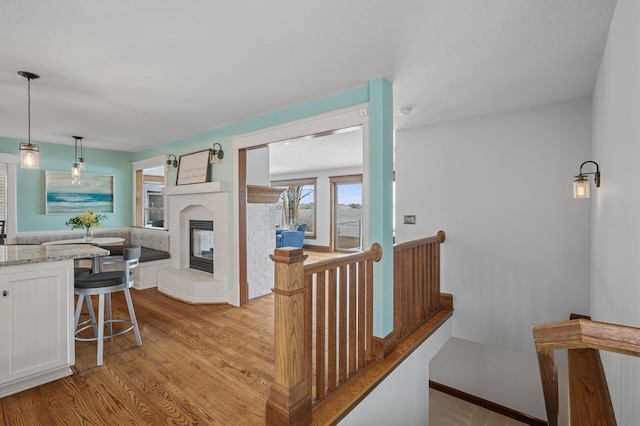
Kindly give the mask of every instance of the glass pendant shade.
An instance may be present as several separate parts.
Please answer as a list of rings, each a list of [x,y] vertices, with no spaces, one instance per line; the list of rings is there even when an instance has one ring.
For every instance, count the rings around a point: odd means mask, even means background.
[[[72,166],[72,172],[71,170],[72,180],[72,184],[79,184],[80,182],[79,177],[80,179],[80,171],[79,167],[77,163],[74,163]]]
[[[38,145],[27,143],[21,143],[19,148],[20,152],[20,160],[21,168],[34,169],[39,169],[39,149]]]
[[[582,175],[579,175],[574,178],[573,189],[573,198],[590,198],[590,187],[589,182],[586,176]]]

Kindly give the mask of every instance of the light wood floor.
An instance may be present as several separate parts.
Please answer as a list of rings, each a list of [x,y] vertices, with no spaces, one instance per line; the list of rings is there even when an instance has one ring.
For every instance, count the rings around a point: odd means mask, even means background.
[[[151,289],[131,292],[139,321],[143,345],[136,348],[134,335],[129,333],[115,338],[113,342],[105,342],[104,366],[96,367],[96,346],[94,342],[76,342],[76,362],[74,375],[42,386],[0,399],[1,419],[5,425],[129,425],[133,424],[232,425],[264,425],[265,405],[273,375],[273,297],[269,296],[252,300],[250,304],[240,308],[227,305],[192,305],[176,301]],[[114,312],[123,313],[124,298],[114,296]]]
[[[449,395],[433,389],[429,389],[429,426],[517,426],[526,424],[467,402]]]
[[[273,375],[273,296],[267,296],[252,300],[249,304],[240,308],[227,305],[192,305],[171,299],[153,289],[131,292],[143,341],[142,347],[136,347],[133,332],[116,337],[113,342],[105,342],[104,366],[96,367],[96,342],[76,342],[76,363],[72,376],[0,399],[0,425],[160,425],[171,424],[194,425],[261,425],[265,423],[265,405]],[[444,394],[430,389],[431,425],[515,425],[520,424]],[[113,301],[115,316],[124,316],[126,310],[123,295],[116,295]]]

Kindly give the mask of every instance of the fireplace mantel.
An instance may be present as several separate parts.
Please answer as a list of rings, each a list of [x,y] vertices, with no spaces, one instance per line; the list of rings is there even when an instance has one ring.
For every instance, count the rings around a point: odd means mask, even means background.
[[[163,189],[164,194],[169,196],[174,195],[199,194],[200,193],[229,192],[230,187],[229,182],[219,181],[209,182],[194,184],[185,185],[167,186]]]

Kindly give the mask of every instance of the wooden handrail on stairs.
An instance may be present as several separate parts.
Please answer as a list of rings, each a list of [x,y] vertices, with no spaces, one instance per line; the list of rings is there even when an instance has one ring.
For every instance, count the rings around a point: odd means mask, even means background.
[[[341,257],[317,262],[305,266],[303,261],[307,258],[302,249],[289,247],[277,248],[271,258],[274,262],[274,376],[266,406],[266,422],[270,425],[306,425],[311,423],[312,407],[340,387],[374,361],[373,328],[373,262],[379,262],[382,256],[382,247],[375,242],[370,250]]]
[[[441,230],[434,236],[394,245],[394,328],[395,338],[399,341],[422,325],[427,319],[441,308],[440,273],[440,247],[446,238],[445,232]]]
[[[571,416],[571,424],[578,425],[588,424],[617,425],[607,385],[598,350],[602,350],[640,357],[640,328],[631,327],[594,321],[583,318],[534,326],[533,330],[549,426],[558,425],[558,378],[554,354],[555,349],[568,349],[570,410]]]

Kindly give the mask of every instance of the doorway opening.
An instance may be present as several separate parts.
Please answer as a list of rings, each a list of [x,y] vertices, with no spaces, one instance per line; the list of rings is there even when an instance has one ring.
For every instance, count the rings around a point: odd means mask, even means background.
[[[237,234],[239,238],[237,254],[238,264],[239,305],[254,297],[255,281],[250,270],[256,269],[256,257],[265,262],[273,262],[269,259],[276,247],[277,224],[280,230],[304,234],[299,247],[308,252],[330,257],[334,252],[332,223],[333,217],[331,177],[357,175],[361,176],[359,184],[362,201],[359,205],[367,205],[368,175],[363,161],[368,155],[368,105],[360,105],[339,111],[286,124],[261,131],[233,138],[233,146],[237,153],[236,181],[238,186],[236,200],[238,211]],[[256,235],[261,235],[261,228],[252,229],[252,223],[260,215],[256,214],[250,191],[272,191],[277,188],[282,193],[288,189],[287,195],[299,193],[301,198],[286,206],[282,199],[275,201],[273,215],[268,236],[268,247],[263,254],[256,254]],[[367,244],[369,232],[367,226],[368,212],[363,211],[356,220],[356,245],[345,246],[348,251],[355,251]],[[265,273],[271,282],[265,287],[270,291],[274,274]],[[297,211],[285,212],[290,205],[297,206]]]

